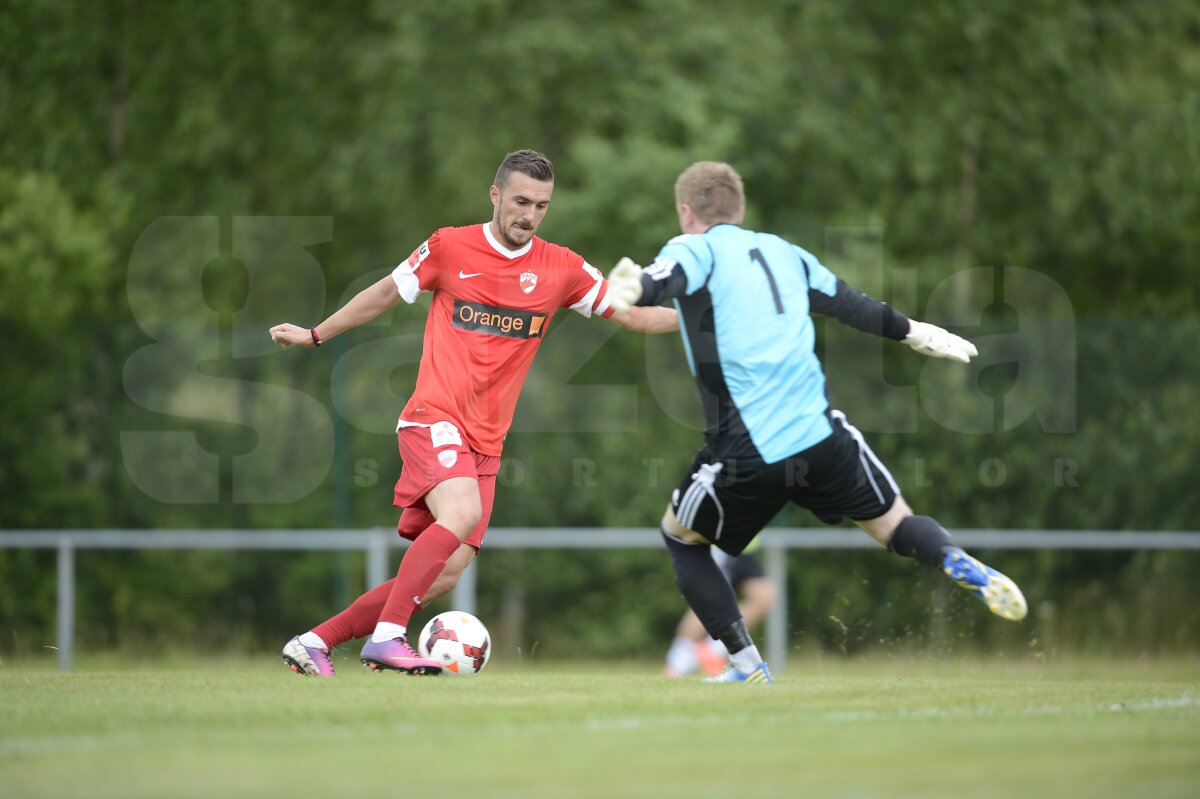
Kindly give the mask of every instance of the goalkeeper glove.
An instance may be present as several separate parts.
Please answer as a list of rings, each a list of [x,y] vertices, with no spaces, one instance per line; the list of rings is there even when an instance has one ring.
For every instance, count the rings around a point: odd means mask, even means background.
[[[623,257],[608,275],[609,302],[616,312],[624,312],[633,307],[641,296],[643,291],[641,282],[642,268],[627,257]]]
[[[926,356],[950,359],[969,364],[971,357],[979,355],[976,347],[970,342],[942,328],[928,323],[910,320],[910,331],[903,341],[916,351]]]

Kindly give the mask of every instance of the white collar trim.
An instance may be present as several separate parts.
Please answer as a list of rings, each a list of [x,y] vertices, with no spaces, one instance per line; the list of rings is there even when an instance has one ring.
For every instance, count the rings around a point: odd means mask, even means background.
[[[491,231],[489,222],[482,225],[484,234],[487,241],[499,254],[511,260],[518,258],[528,253],[532,247],[533,239],[518,250],[510,250],[499,243],[495,238]]]

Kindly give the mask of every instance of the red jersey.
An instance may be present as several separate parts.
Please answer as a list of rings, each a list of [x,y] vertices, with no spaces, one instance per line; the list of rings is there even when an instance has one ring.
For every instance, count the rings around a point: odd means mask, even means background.
[[[399,425],[427,425],[444,420],[452,421],[463,433],[474,450],[485,455],[499,455],[514,414],[519,393],[551,319],[558,308],[568,307],[584,315],[611,316],[607,283],[602,274],[573,251],[536,237],[518,251],[507,250],[495,240],[488,224],[439,229],[391,273],[401,297],[411,304],[421,291],[432,291],[432,301],[425,329],[422,356],[415,389],[402,412]]]

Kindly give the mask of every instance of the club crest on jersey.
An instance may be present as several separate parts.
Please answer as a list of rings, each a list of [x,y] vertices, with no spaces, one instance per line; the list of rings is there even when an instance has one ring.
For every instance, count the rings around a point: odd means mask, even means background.
[[[442,450],[437,453],[437,458],[439,462],[443,467],[448,469],[454,466],[457,460],[458,454],[456,450]]]
[[[522,273],[519,278],[519,283],[521,288],[524,293],[528,294],[532,292],[536,286],[538,278],[537,274],[527,271]]]

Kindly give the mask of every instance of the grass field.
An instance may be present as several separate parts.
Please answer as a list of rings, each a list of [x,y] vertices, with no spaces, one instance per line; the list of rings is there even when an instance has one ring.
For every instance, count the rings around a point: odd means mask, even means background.
[[[415,678],[367,673],[345,660],[335,680],[303,679],[266,657],[261,661],[212,661],[201,671],[160,665],[139,670],[89,666],[67,675],[43,666],[0,665],[0,794],[8,799],[31,797],[253,797],[266,796],[683,797],[1193,797],[1200,796],[1200,665],[1195,660],[1031,662],[900,660],[820,660],[793,662],[773,686],[714,685],[661,679],[648,663],[606,667],[596,664],[529,665],[495,664],[477,678]]]

